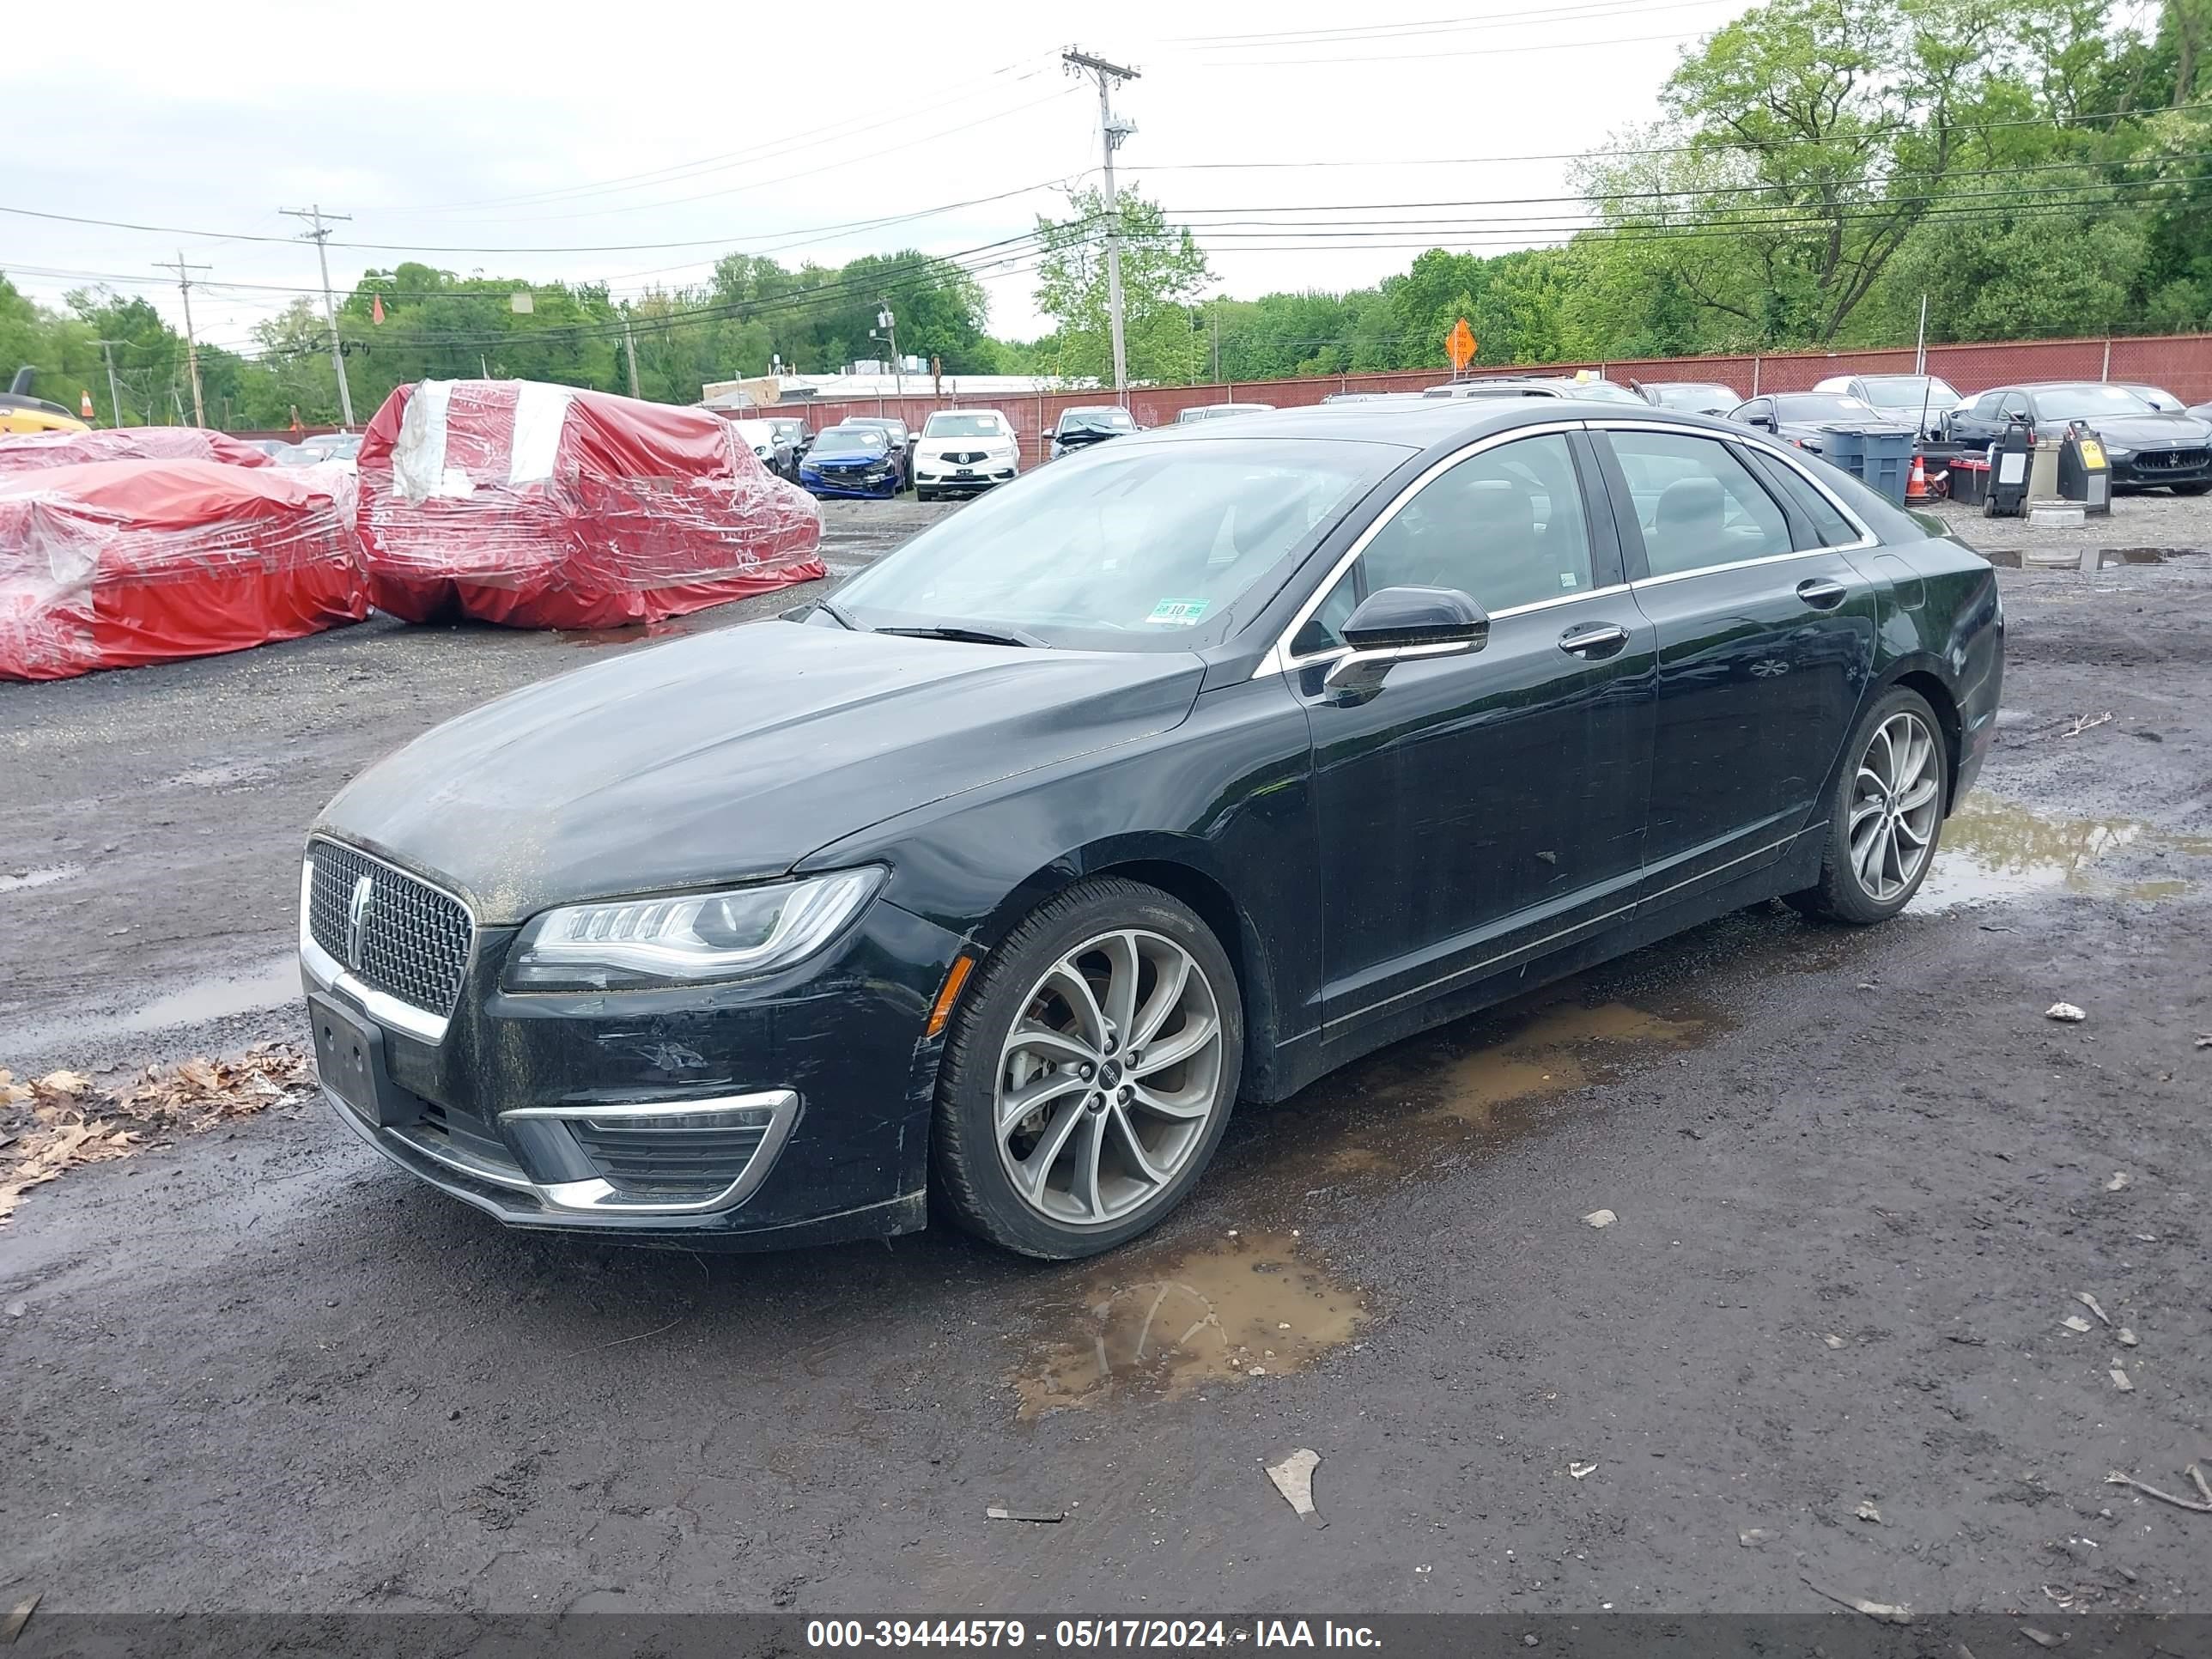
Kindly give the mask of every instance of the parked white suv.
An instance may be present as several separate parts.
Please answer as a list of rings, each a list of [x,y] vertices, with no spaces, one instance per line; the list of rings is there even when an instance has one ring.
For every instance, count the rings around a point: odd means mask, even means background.
[[[947,495],[977,493],[1017,477],[1020,466],[1019,443],[1010,422],[1001,412],[992,410],[950,410],[930,414],[919,437],[914,460],[916,499],[926,501]]]

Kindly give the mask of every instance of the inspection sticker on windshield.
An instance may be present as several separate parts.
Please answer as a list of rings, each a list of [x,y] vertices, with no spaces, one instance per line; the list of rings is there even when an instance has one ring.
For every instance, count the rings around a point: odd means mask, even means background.
[[[1198,623],[1209,606],[1210,601],[1205,599],[1163,599],[1158,602],[1146,619],[1148,623],[1168,626],[1191,626]]]

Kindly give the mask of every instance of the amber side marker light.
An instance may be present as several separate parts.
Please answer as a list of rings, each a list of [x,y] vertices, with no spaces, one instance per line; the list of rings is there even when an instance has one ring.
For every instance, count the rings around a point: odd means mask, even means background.
[[[958,996],[975,965],[975,958],[963,953],[954,961],[932,1009],[926,1030],[926,1036],[933,1039],[942,1035]]]

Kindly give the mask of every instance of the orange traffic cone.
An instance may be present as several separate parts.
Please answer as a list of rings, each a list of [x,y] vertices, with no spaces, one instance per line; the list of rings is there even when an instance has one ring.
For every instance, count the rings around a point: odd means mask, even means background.
[[[95,413],[89,391],[85,390],[81,392],[81,417],[88,423],[95,418]]]
[[[1917,452],[1913,458],[1905,498],[1908,502],[1929,501],[1932,498],[1923,457]]]

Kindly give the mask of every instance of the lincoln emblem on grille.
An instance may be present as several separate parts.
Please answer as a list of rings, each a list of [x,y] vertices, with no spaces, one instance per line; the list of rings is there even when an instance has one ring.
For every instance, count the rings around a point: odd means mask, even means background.
[[[346,942],[346,957],[349,966],[357,969],[361,967],[363,932],[374,896],[374,881],[371,875],[365,873],[358,878],[354,886],[348,908]]]

